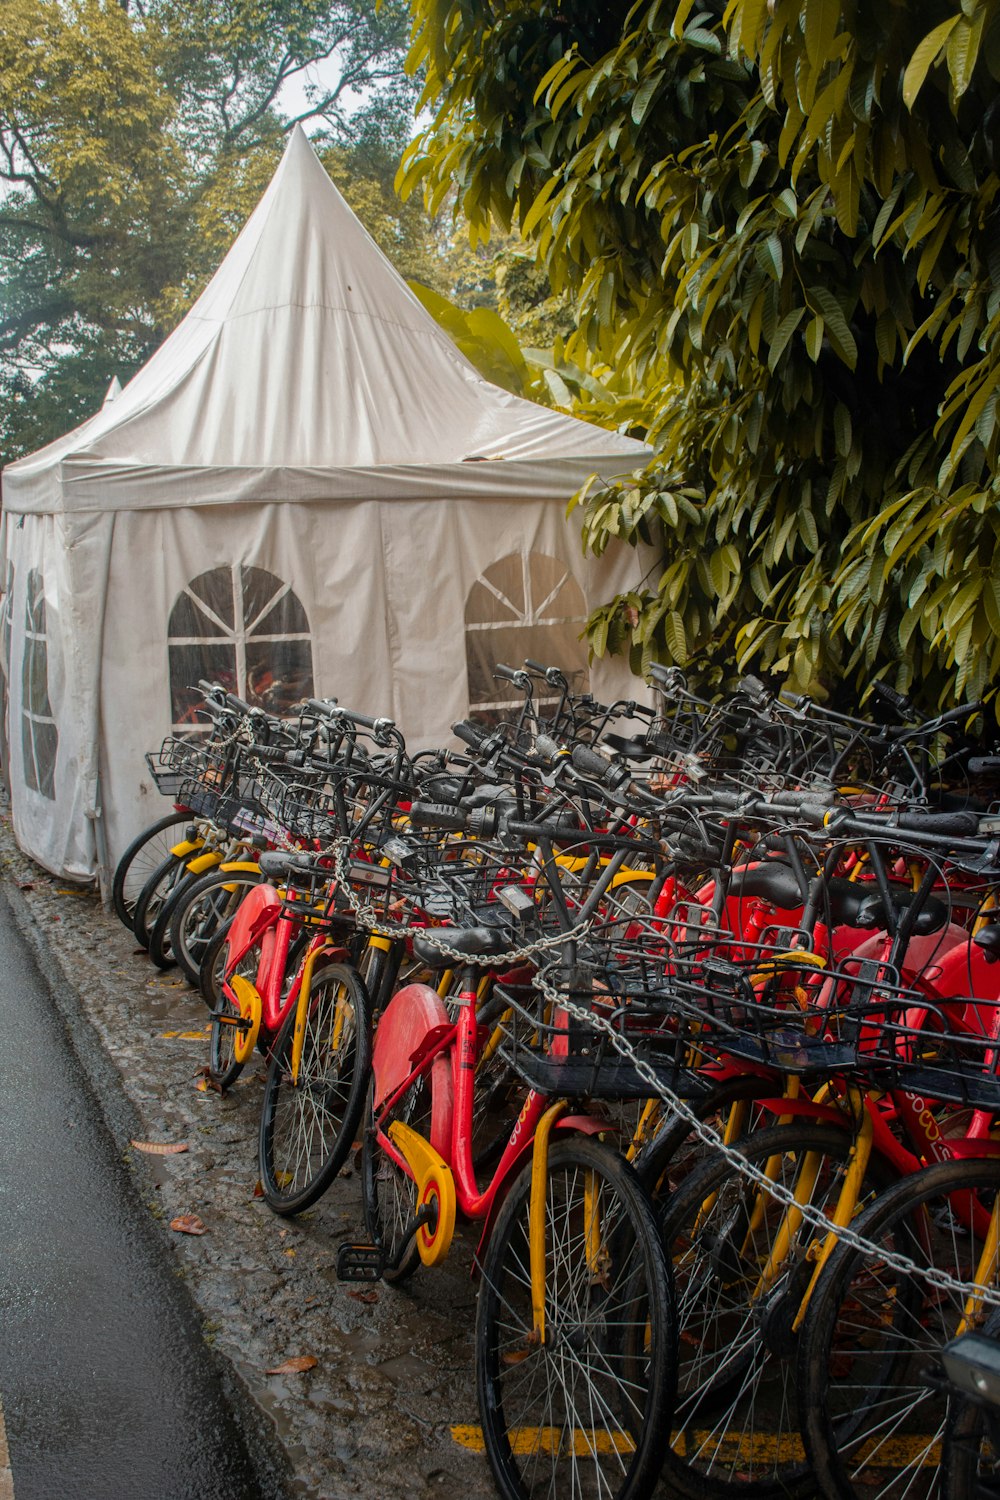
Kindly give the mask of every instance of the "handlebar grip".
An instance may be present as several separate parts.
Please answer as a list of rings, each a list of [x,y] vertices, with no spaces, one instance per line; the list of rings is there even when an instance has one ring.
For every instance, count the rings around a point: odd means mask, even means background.
[[[899,813],[898,827],[904,831],[929,833],[941,836],[974,837],[979,834],[979,814],[971,811],[945,812],[924,812],[913,811]]]
[[[464,832],[466,828],[466,814],[453,806],[420,801],[413,801],[410,806],[409,815],[411,823],[419,827],[437,828],[445,831]]]
[[[548,669],[545,665],[530,658],[524,658],[524,665],[525,667],[544,676],[547,673]]]
[[[912,714],[914,708],[907,697],[882,680],[876,680],[871,684],[873,693],[885,703],[901,714]]]
[[[461,720],[452,725],[452,731],[456,738],[473,749],[478,749],[489,738],[490,732],[485,726],[481,726],[467,720]]]
[[[585,774],[595,777],[603,782],[613,768],[608,759],[584,745],[578,745],[573,748],[571,757],[574,767]]]
[[[297,753],[284,746],[272,746],[255,744],[247,747],[248,755],[264,763],[280,763],[293,765],[297,762],[287,760],[288,755]]]
[[[926,729],[930,726],[940,726],[959,722],[980,712],[984,706],[983,700],[976,700],[956,707],[937,716],[926,725],[915,727]]]
[[[665,667],[659,663],[651,663],[648,670],[649,676],[662,686],[671,689],[683,686],[685,681],[680,669],[675,666]]]
[[[535,739],[534,747],[538,757],[549,764],[553,763],[558,757],[560,753],[560,747],[552,738],[544,734],[538,734]]]
[[[246,701],[231,693],[226,692],[225,697],[228,706],[240,714],[249,715],[256,711]],[[263,712],[264,711],[259,709],[255,712]]]
[[[517,839],[522,839],[528,842],[537,842],[541,839],[580,841],[586,839],[588,832],[569,820],[553,820],[546,822],[529,822],[516,819],[508,819],[505,825],[506,833]]]
[[[512,668],[502,663],[497,663],[493,670],[493,677],[509,681],[516,686],[523,687],[527,682],[526,674],[520,670]]]
[[[1000,755],[988,755],[970,758],[967,767],[970,774],[975,775],[993,772],[1000,770]]]
[[[305,711],[323,717],[331,716],[332,712],[337,708],[337,699],[320,700],[313,698],[308,698],[303,705]]]
[[[578,745],[573,748],[571,756],[574,767],[584,775],[594,778],[611,790],[617,790],[630,780],[631,774],[627,768],[613,762],[584,745]]]
[[[384,730],[395,729],[395,724],[393,720],[385,716],[371,716],[343,708],[340,712],[342,716],[359,727],[370,729],[378,728]]]

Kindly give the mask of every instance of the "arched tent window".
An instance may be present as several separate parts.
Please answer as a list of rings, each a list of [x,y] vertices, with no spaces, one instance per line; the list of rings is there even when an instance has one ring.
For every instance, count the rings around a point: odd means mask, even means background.
[[[238,564],[211,569],[192,580],[177,598],[169,616],[168,643],[172,720],[177,729],[199,723],[194,710],[201,699],[196,686],[200,679],[216,681],[252,704],[281,715],[295,703],[313,693],[311,638],[305,609],[288,584],[264,569]]]
[[[498,717],[511,705],[522,702],[520,693],[505,681],[495,679],[492,672],[499,661],[518,668],[526,658],[562,668],[575,692],[588,690],[587,649],[580,639],[587,613],[582,591],[567,566],[554,557],[538,552],[508,554],[485,570],[468,595],[465,608],[466,652],[470,709],[478,715]],[[543,694],[534,701],[543,705],[549,701]]]
[[[55,799],[54,782],[58,735],[48,693],[48,651],[46,633],[46,609],[42,573],[33,568],[26,579],[25,632],[22,671],[22,741],[25,784],[50,799]],[[5,631],[4,648],[8,649]]]

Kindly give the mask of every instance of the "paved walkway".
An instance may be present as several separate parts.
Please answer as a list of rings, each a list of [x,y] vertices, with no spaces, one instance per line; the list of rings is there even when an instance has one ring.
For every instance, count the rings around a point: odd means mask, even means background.
[[[96,1110],[36,962],[0,897],[0,1245],[0,1500],[58,1500],[263,1500],[262,1492],[194,1314]]]

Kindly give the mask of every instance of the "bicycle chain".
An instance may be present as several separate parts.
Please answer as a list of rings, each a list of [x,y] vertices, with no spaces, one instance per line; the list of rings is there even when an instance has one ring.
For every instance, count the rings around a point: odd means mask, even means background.
[[[348,893],[352,903],[352,911],[359,926],[372,935],[395,939],[410,937],[418,930],[421,939],[437,949],[442,956],[465,965],[475,956],[452,947],[440,934],[448,929],[415,927],[399,924],[391,926],[384,923],[377,909],[369,903],[356,903],[344,857],[350,841],[340,840],[322,852],[328,856],[332,855],[338,884]],[[592,918],[586,918],[567,931],[533,940],[530,944],[498,954],[488,954],[489,967],[509,967],[528,960],[535,961],[540,953],[553,951],[585,935],[592,928]]]
[[[606,1034],[617,1051],[631,1063],[652,1092],[688,1123],[702,1142],[730,1163],[738,1173],[749,1179],[788,1209],[795,1209],[812,1227],[825,1235],[832,1232],[839,1241],[867,1256],[874,1256],[892,1269],[907,1275],[916,1275],[938,1289],[956,1293],[965,1298],[973,1296],[992,1306],[1000,1306],[1000,1286],[963,1281],[936,1267],[921,1266],[908,1257],[869,1240],[846,1227],[838,1226],[819,1209],[797,1200],[793,1192],[771,1179],[737,1150],[725,1144],[717,1132],[700,1119],[685,1101],[659,1079],[652,1068],[637,1052],[629,1040],[614,1028],[606,1018],[577,1004],[550,984],[542,973],[535,980],[547,1001],[560,1007],[575,1019]]]

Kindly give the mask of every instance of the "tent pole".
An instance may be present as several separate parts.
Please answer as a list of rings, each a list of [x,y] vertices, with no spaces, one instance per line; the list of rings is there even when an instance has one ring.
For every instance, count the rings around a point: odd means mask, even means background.
[[[95,808],[87,811],[86,815],[93,825],[97,861],[99,889],[102,904],[106,909],[110,906],[109,861],[106,832],[103,817],[103,808],[99,771],[95,781]]]

